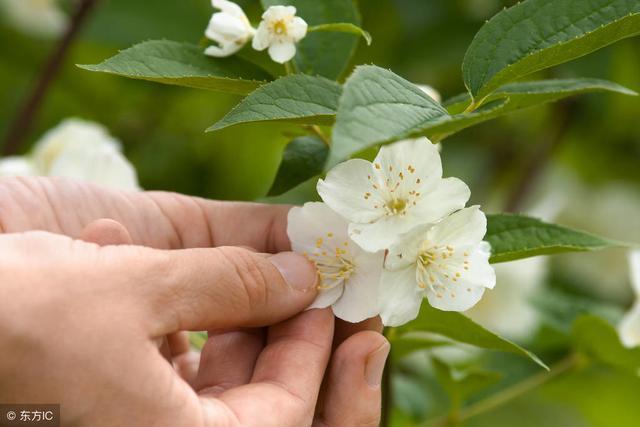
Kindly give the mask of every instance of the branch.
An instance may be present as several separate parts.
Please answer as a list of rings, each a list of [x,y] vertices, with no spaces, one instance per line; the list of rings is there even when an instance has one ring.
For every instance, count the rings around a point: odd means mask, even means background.
[[[553,366],[549,372],[545,371],[529,377],[524,380],[496,393],[474,403],[462,409],[457,415],[454,422],[461,423],[471,418],[493,410],[541,386],[578,366],[580,362],[579,356],[575,354],[571,354]],[[450,425],[451,420],[449,416],[445,416],[430,420],[420,425],[422,427],[444,427]]]
[[[382,403],[381,407],[382,411],[381,416],[380,427],[389,427],[391,424],[391,416],[393,401],[392,383],[391,379],[392,373],[392,352],[389,352],[384,368],[381,387],[382,397]],[[385,328],[385,337],[392,330],[388,328]]]
[[[57,75],[77,34],[89,15],[90,12],[99,0],[79,0],[78,5],[71,19],[69,26],[49,58],[30,94],[16,116],[6,135],[4,146],[2,152],[5,155],[11,155],[16,153],[22,144],[32,124],[53,81]]]

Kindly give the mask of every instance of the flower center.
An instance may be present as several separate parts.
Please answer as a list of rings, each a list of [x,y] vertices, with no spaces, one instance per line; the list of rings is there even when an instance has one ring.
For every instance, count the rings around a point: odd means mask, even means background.
[[[277,35],[286,35],[287,33],[287,26],[284,20],[279,20],[274,23],[273,28],[273,32]]]
[[[392,165],[384,166],[379,163],[374,163],[375,173],[366,176],[372,188],[364,193],[364,199],[370,202],[375,210],[380,210],[387,216],[402,216],[406,215],[410,208],[416,205],[421,196],[419,191],[421,184],[421,178],[416,177],[416,170],[411,164],[399,170]]]
[[[455,248],[451,245],[443,246],[430,246],[426,241],[422,246],[417,259],[417,263],[416,278],[420,289],[429,289],[436,294],[436,298],[442,298],[447,286],[459,284],[458,283],[462,276],[463,271],[469,270],[469,253],[464,251],[461,258],[451,259],[456,252]],[[451,298],[455,298],[455,292],[450,293]],[[467,291],[472,291],[468,287]]]
[[[346,282],[356,270],[356,267],[348,247],[350,242],[346,241],[341,242],[336,239],[332,239],[334,233],[327,233],[326,237],[319,237],[316,241],[316,250],[312,252],[303,254],[315,264],[318,271],[319,279],[318,289],[320,290],[333,288]]]
[[[392,214],[394,215],[399,214],[404,214],[407,206],[407,202],[405,199],[401,198],[393,198],[391,201],[387,202],[386,207],[387,211]]]

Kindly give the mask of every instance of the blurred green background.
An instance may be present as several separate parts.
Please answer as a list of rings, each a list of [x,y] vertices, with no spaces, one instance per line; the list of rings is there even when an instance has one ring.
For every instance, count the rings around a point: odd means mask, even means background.
[[[198,43],[212,12],[209,0],[101,0],[89,18],[30,129],[27,140],[32,144],[42,133],[68,117],[78,117],[103,123],[123,144],[128,158],[136,165],[143,188],[174,191],[216,199],[252,200],[263,198],[270,187],[293,126],[279,124],[238,126],[218,133],[204,134],[204,130],[224,115],[240,99],[236,96],[172,87],[83,71],[73,64],[94,64],[139,41],[163,38]],[[610,237],[640,243],[640,99],[616,94],[591,94],[560,103],[528,110],[463,131],[443,143],[444,174],[459,177],[471,186],[474,201],[489,211],[501,211],[508,205],[517,210],[539,212],[557,222],[586,229]],[[352,64],[371,63],[390,69],[415,83],[428,84],[438,89],[445,99],[464,91],[460,68],[465,50],[484,21],[514,1],[492,0],[360,0],[364,28],[372,34],[374,42],[370,48],[361,43]],[[471,419],[466,426],[571,426],[634,427],[640,424],[640,378],[602,366],[592,366],[564,376],[509,403]],[[545,274],[545,285],[538,293],[558,304],[561,319],[542,317],[540,332],[527,345],[551,362],[568,347],[563,321],[570,322],[570,310],[557,295],[573,295],[616,316],[632,303],[625,252],[614,250],[600,253],[554,257]],[[15,29],[7,20],[0,20],[0,134],[3,138],[56,42]],[[443,414],[448,406],[446,394],[436,381],[425,354],[418,353],[394,366],[394,425],[410,425]],[[594,77],[608,79],[640,92],[640,40],[628,39],[589,56],[539,74],[540,78]],[[473,395],[472,401],[538,371],[527,360],[485,353],[472,362],[495,368],[504,375],[499,384]],[[255,21],[260,12],[257,0],[238,1]],[[26,153],[30,143],[20,148]],[[70,10],[72,1],[63,5]]]

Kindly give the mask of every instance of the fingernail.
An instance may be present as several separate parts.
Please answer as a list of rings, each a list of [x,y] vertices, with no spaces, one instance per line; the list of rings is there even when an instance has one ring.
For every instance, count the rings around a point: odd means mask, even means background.
[[[283,252],[270,257],[270,261],[274,264],[288,284],[294,289],[304,291],[314,289],[316,285],[317,275],[317,271],[311,262],[301,255],[293,252]]]
[[[369,386],[376,388],[381,385],[384,368],[390,350],[390,346],[389,342],[386,342],[372,353],[370,353],[367,359],[365,369],[365,379]]]

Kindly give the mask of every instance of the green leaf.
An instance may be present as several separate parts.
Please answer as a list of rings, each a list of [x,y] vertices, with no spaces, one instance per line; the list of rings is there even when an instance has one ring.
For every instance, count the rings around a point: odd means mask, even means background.
[[[574,321],[579,317],[586,314],[596,315],[614,324],[620,321],[623,315],[621,308],[617,305],[612,303],[560,290],[553,286],[548,286],[534,294],[529,300],[541,315],[542,319],[556,330],[569,335]]]
[[[354,153],[374,145],[400,139],[409,135],[411,130],[430,121],[449,117],[446,110],[413,84],[390,71],[372,65],[358,66],[345,84],[339,106],[333,134],[333,143],[330,158],[331,165],[350,156]]]
[[[276,196],[282,194],[316,175],[320,174],[324,167],[329,151],[327,143],[315,136],[304,136],[292,140],[287,146],[283,153],[282,161],[277,172],[274,182],[268,194],[270,196]]]
[[[515,260],[540,255],[544,255],[568,252],[591,251],[620,246],[624,246],[623,243],[611,241],[588,233],[553,224],[546,223],[538,219],[524,216],[509,214],[496,214],[487,216],[488,224],[485,239],[491,244],[492,254],[490,261],[494,263]]]
[[[466,128],[518,110],[540,105],[578,94],[601,91],[606,91],[636,96],[634,91],[609,81],[597,79],[573,79],[524,82],[505,85],[486,99],[485,105],[470,113],[462,113],[471,101],[469,95],[461,95],[447,102],[447,107],[452,116],[414,85],[389,71],[373,66],[360,66],[345,83],[337,114],[330,165],[335,163],[365,148],[409,137],[426,136],[436,141]]]
[[[624,38],[640,34],[640,2],[635,0],[527,0],[497,14],[479,30],[468,49],[463,62],[463,75],[466,87],[475,99],[481,99],[506,83],[543,69],[580,57]]]
[[[452,345],[452,341],[443,339],[433,334],[419,331],[414,331],[390,338],[392,342],[392,350],[394,359],[399,359],[416,351],[429,349],[431,348]]]
[[[486,371],[475,369],[459,370],[447,364],[435,356],[431,360],[437,378],[439,382],[448,393],[451,403],[451,407],[455,410],[459,409],[463,402],[475,394],[495,384],[501,379],[502,375],[498,372]]]
[[[189,341],[192,348],[196,350],[201,350],[206,342],[208,338],[208,334],[205,332],[189,332]]]
[[[372,39],[371,34],[356,25],[349,23],[334,23],[330,24],[323,24],[314,26],[308,28],[308,32],[322,31],[333,32],[339,32],[355,34],[363,37],[368,45],[371,45]]]
[[[442,311],[434,308],[425,302],[422,305],[419,315],[417,319],[401,327],[397,328],[399,333],[414,331],[423,331],[436,333],[453,340],[472,345],[486,349],[507,352],[518,354],[529,358],[542,367],[548,369],[546,365],[534,354],[512,342],[495,334],[476,323],[459,312]]]
[[[322,77],[317,77],[299,74],[282,77],[260,87],[246,97],[222,119],[206,130],[215,131],[231,126],[243,123],[270,121],[282,121],[309,124],[331,124],[334,120],[335,113],[337,109],[339,97],[341,93],[341,86],[335,82]]]
[[[605,80],[584,78],[580,79],[548,80],[514,83],[503,86],[487,97],[483,105],[471,113],[463,113],[471,101],[470,96],[466,94],[459,95],[443,103],[451,115],[435,120],[430,120],[408,131],[409,136],[426,136],[436,141],[440,140],[464,129],[522,109],[538,106],[579,94],[604,91],[629,95],[637,95],[637,93],[623,86]]]
[[[556,79],[513,83],[502,86],[486,98],[487,102],[508,98],[507,109],[500,114],[508,113],[516,110],[544,104],[575,95],[593,92],[610,92],[633,96],[639,95],[634,91],[611,81],[591,78],[579,78],[575,79]],[[445,101],[443,104],[451,114],[460,114],[469,106],[471,99],[470,94],[464,93]]]
[[[120,52],[114,56],[97,65],[78,65],[83,69],[161,83],[240,94],[247,94],[271,79],[268,73],[255,65],[236,57],[222,58],[212,58],[205,55],[202,48],[196,45],[164,40],[155,40],[140,43]]]
[[[348,65],[358,43],[358,37],[352,34],[321,32],[314,32],[307,35],[298,45],[298,49],[293,61],[298,70],[306,74],[319,75],[336,80],[342,75]],[[271,6],[278,5],[291,5],[297,7],[297,15],[303,18],[310,27],[324,24],[337,23],[349,23],[360,26],[360,18],[357,8],[353,0],[260,0],[265,9]]]
[[[620,341],[618,334],[615,328],[605,320],[595,316],[589,315],[585,315],[578,318],[575,322],[573,328],[573,337],[576,344],[581,350],[590,356],[603,363],[628,370],[635,374],[640,373],[640,346],[632,349],[624,347]]]

